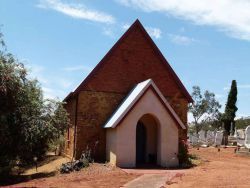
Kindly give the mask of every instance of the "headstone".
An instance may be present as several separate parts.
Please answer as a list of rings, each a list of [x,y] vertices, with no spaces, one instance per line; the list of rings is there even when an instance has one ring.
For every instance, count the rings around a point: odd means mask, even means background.
[[[198,142],[198,136],[196,135],[191,135],[190,138],[190,142],[192,145],[196,145]]]
[[[245,139],[245,131],[242,129],[238,129],[237,132],[237,137],[241,139]]]
[[[220,146],[222,144],[223,138],[223,131],[217,131],[216,133],[215,140],[215,144],[216,146]]]
[[[237,145],[240,146],[244,146],[245,142],[246,141],[238,138],[237,139]]]
[[[238,129],[237,132],[237,145],[240,146],[244,146],[245,142],[245,130],[241,129]]]
[[[249,149],[250,149],[250,126],[248,126],[245,131],[245,136],[246,134],[245,139],[245,147]]]
[[[206,140],[208,144],[212,145],[214,143],[215,137],[215,132],[213,131],[207,131]]]
[[[202,129],[199,133],[199,138],[200,142],[204,142],[202,143],[206,142],[206,134],[205,136],[206,132],[203,130]]]

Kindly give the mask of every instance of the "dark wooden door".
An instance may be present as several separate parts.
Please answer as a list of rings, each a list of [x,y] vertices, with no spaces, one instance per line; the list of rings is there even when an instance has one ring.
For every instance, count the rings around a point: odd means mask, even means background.
[[[146,153],[146,129],[144,125],[142,124],[144,123],[139,122],[137,123],[136,134],[136,165],[145,163]]]

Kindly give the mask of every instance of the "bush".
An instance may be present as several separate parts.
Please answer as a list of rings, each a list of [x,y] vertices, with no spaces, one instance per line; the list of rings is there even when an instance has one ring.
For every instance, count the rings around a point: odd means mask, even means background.
[[[180,142],[179,140],[179,150],[178,157],[180,166],[182,166],[186,164],[190,163],[189,158],[188,149],[188,145],[186,141],[185,140],[181,140]]]
[[[65,143],[65,139],[64,135],[60,135],[62,136],[59,136],[59,138],[54,140],[49,143],[49,151],[51,151],[55,152],[55,155],[61,155],[64,148]]]
[[[60,169],[60,173],[69,173],[73,171],[79,171],[81,169],[89,166],[89,164],[93,162],[93,160],[91,156],[91,149],[90,149],[87,147],[85,151],[83,151],[80,159],[72,162],[64,163],[61,165]]]
[[[36,157],[40,160],[42,158],[48,149],[50,143],[60,138],[60,135],[63,135],[65,130],[69,123],[67,115],[62,103],[58,101],[46,100],[43,99],[43,94],[40,85],[37,80],[33,80],[29,78],[27,71],[22,63],[10,53],[0,49],[0,152],[0,169],[4,169],[10,171],[13,165],[16,165],[16,161],[20,161],[20,163],[25,164],[33,163],[33,158]],[[3,44],[1,36],[3,35],[0,32],[0,44]]]

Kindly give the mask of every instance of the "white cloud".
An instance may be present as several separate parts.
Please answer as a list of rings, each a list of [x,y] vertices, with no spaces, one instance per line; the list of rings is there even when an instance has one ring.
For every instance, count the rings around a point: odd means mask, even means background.
[[[242,85],[237,85],[237,88],[242,89],[250,89],[250,84],[240,84]],[[225,87],[224,86],[223,90],[230,90],[231,86],[229,85]]]
[[[73,84],[73,82],[70,78],[65,76],[65,72],[59,72],[55,70],[46,69],[45,67],[37,64],[31,64],[27,61],[22,60],[29,71],[28,77],[31,79],[37,79],[41,86],[42,92],[43,90],[43,95],[45,99],[60,99],[62,100],[71,89]],[[86,66],[86,70],[88,71],[91,69],[87,67]],[[70,67],[75,69],[78,67]]]
[[[192,38],[182,35],[168,34],[169,38],[173,43],[181,45],[188,45],[194,42],[197,42],[197,40],[193,38]]]
[[[215,96],[217,99],[221,99],[225,97],[224,95],[220,94],[215,94]]]
[[[44,98],[49,99],[47,98],[53,99],[57,98],[56,97],[54,90],[50,88],[44,87],[42,87],[42,91],[43,91]]]
[[[161,34],[162,34],[161,30],[158,28],[148,27],[144,28],[146,29],[150,36],[156,38],[157,39],[161,38]]]
[[[103,30],[103,34],[112,38],[114,38],[115,34],[114,35],[114,30],[112,28],[108,27],[104,27]]]
[[[38,74],[44,71],[45,69],[45,67],[39,65],[33,64],[29,64],[27,65],[28,69],[32,72],[30,73]]]
[[[54,89],[47,87],[42,87],[42,88],[44,99],[64,99],[61,97],[66,96],[66,92],[62,90],[58,89]]]
[[[245,84],[241,85],[238,85],[237,88],[248,89],[250,89],[250,84]]]
[[[221,0],[216,2],[209,0],[171,0],[116,0],[124,5],[142,9],[147,12],[161,12],[168,15],[171,15],[180,19],[188,20],[195,24],[202,25],[216,26],[220,30],[225,32],[231,36],[237,38],[245,40],[250,40],[250,0]]]
[[[145,27],[146,30],[150,36],[156,38],[157,39],[161,38],[162,32],[159,28],[149,27]],[[130,26],[130,25],[126,23],[127,24],[123,24],[122,27],[122,29],[127,30]]]
[[[71,72],[74,71],[82,71],[89,72],[94,68],[82,65],[80,65],[78,66],[66,67],[62,69],[65,71]]]
[[[184,31],[185,33],[185,28],[183,27],[182,26],[179,30],[179,32],[183,33]]]
[[[113,16],[103,12],[88,9],[87,7],[80,3],[76,4],[65,3],[60,0],[40,0],[40,2],[37,6],[40,8],[51,9],[59,12],[74,18],[81,19],[83,19],[93,21],[104,23],[109,23],[107,24],[115,23],[115,19]]]
[[[45,84],[49,83],[49,81],[46,77],[46,76],[43,75],[44,71],[46,70],[45,67],[38,65],[34,64],[30,64],[28,60],[27,62],[25,59],[25,62],[22,60],[23,63],[27,65],[24,65],[27,67],[28,71],[28,77],[32,79],[37,79],[41,84]]]
[[[60,86],[64,89],[67,89],[72,86],[73,83],[70,81],[65,79],[61,79],[57,81]]]
[[[131,26],[129,24],[125,24],[121,26],[123,27],[122,28],[125,30],[126,30]]]

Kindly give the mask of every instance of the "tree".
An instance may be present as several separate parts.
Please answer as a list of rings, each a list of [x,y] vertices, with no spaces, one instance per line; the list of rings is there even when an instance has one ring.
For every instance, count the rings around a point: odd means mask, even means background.
[[[29,163],[33,161],[33,157],[41,158],[47,150],[50,143],[57,139],[61,135],[63,135],[69,121],[68,120],[66,111],[62,108],[62,103],[58,101],[45,101],[43,98],[43,94],[40,86],[37,80],[29,79],[27,71],[22,63],[17,60],[11,53],[7,53],[7,50],[2,39],[2,34],[0,34],[0,43],[2,44],[2,48],[0,51],[0,152],[0,174],[3,169],[10,170],[12,163],[18,161],[25,163]]]
[[[237,101],[237,85],[236,80],[232,80],[231,88],[229,93],[225,109],[225,113],[223,115],[223,119],[225,131],[226,131],[228,135],[230,133],[231,125],[232,123],[233,125],[232,129],[233,128],[234,130],[234,124],[235,124],[234,120],[236,115],[236,113],[238,109],[236,105]]]
[[[250,117],[243,118],[243,117],[239,119],[238,118],[235,122],[235,126],[238,128],[236,129],[246,129],[246,127],[250,125]]]
[[[64,134],[69,125],[69,120],[68,115],[66,111],[63,106],[64,104],[61,102],[54,100],[46,100],[45,110],[47,115],[46,121],[49,122],[51,131],[50,129],[51,136],[50,134],[48,142],[49,143],[49,147],[51,150],[58,151],[60,154],[62,148],[64,145]]]
[[[219,110],[221,107],[221,106],[217,100],[215,98],[215,94],[208,91],[205,91],[203,96],[201,93],[201,91],[199,86],[194,86],[193,88],[192,97],[194,101],[189,107],[189,111],[190,111],[194,119],[194,126],[197,134],[199,132],[202,127],[202,125],[204,125],[208,122],[210,122],[216,120],[220,117],[220,113]]]

